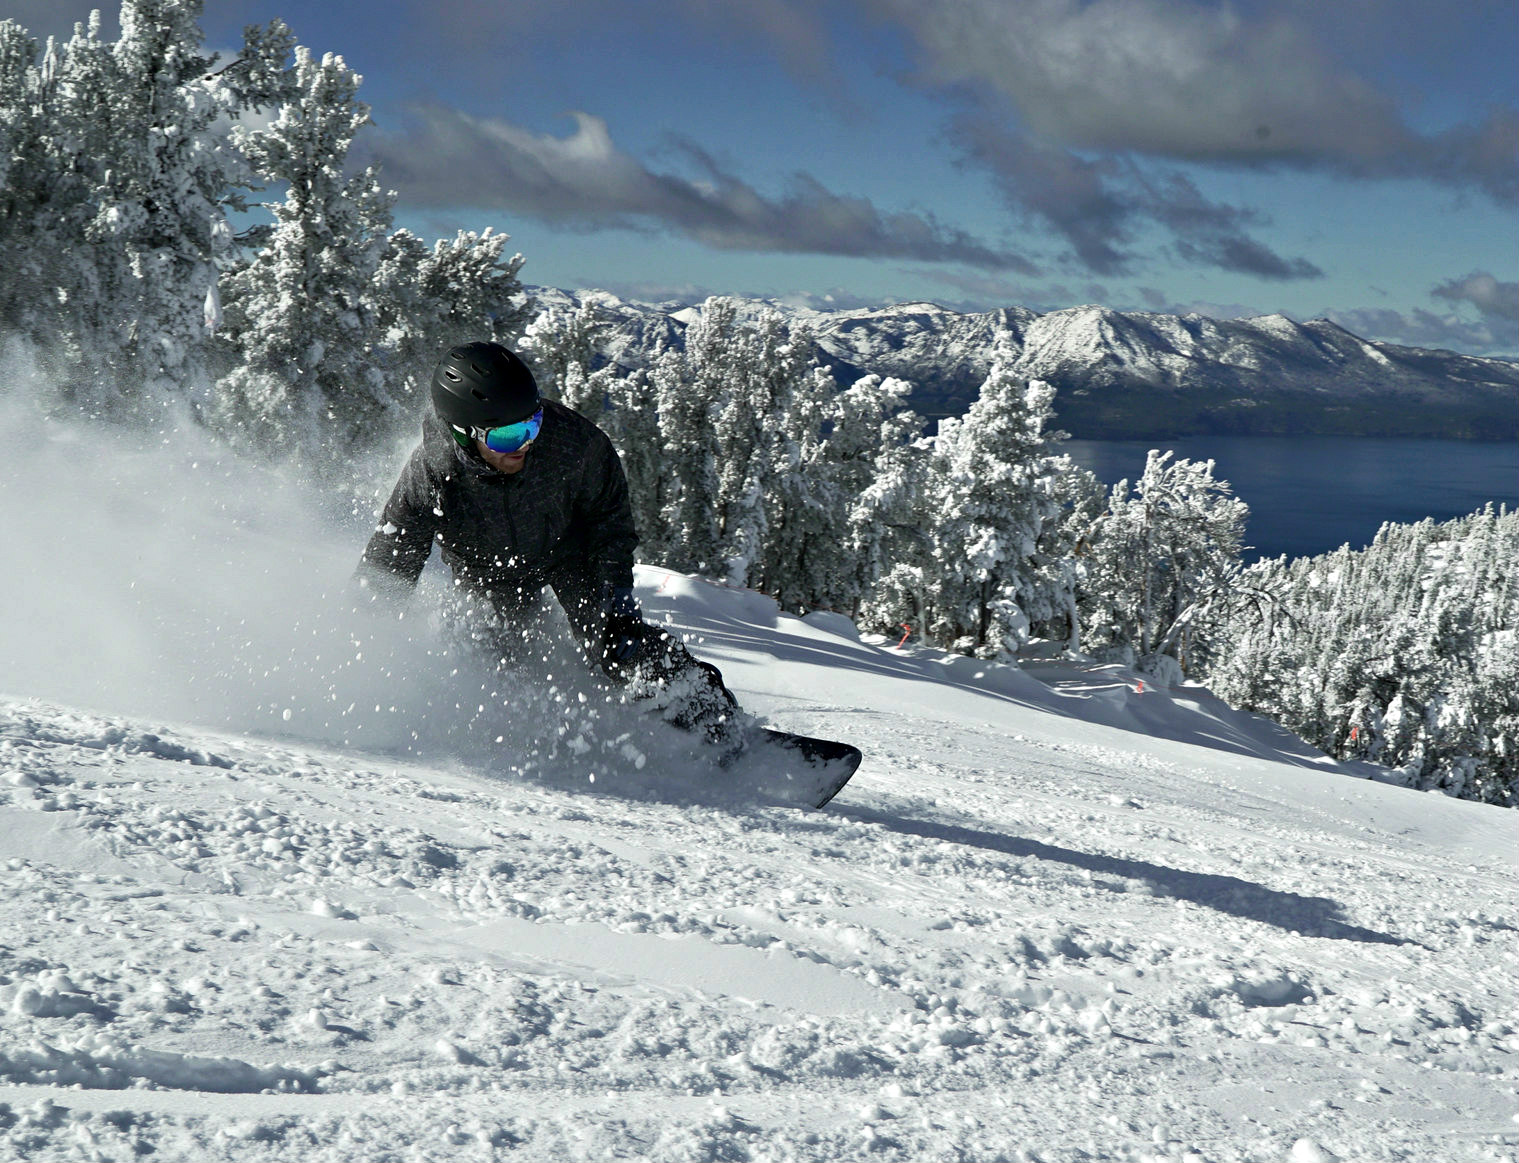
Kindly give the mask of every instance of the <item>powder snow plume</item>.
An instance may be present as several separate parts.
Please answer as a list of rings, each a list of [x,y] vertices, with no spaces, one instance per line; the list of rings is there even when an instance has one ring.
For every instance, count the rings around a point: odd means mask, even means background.
[[[508,701],[489,657],[460,643],[425,597],[401,616],[374,608],[352,585],[351,576],[372,526],[370,511],[334,499],[330,488],[232,454],[189,424],[146,435],[92,423],[53,423],[11,401],[0,414],[0,501],[6,550],[0,565],[0,691],[85,706],[368,749],[455,753],[519,731],[541,699],[563,697],[565,686]],[[551,632],[533,658],[541,674],[576,671],[573,659],[558,659]],[[380,465],[373,474],[377,482],[394,466]]]

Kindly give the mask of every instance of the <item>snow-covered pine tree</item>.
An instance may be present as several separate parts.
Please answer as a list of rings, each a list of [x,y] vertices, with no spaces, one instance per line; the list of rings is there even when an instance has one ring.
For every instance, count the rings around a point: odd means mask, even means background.
[[[516,277],[521,257],[503,258],[504,235],[464,232],[429,249],[404,231],[390,234],[390,201],[371,171],[345,182],[341,172],[348,145],[368,113],[355,96],[358,81],[336,57],[317,63],[306,53],[290,68],[294,37],[280,21],[246,30],[241,54],[219,70],[201,51],[200,0],[123,0],[119,41],[103,41],[98,13],[62,47],[51,41],[39,64],[35,42],[13,22],[0,23],[0,147],[5,159],[0,211],[0,259],[8,275],[0,289],[0,328],[36,344],[64,398],[98,412],[156,420],[176,402],[268,449],[313,445],[324,430],[384,438],[390,416],[406,413],[441,349],[464,338],[514,339],[525,320],[526,302]],[[271,228],[252,227],[235,241],[227,210],[244,210],[252,160],[261,178],[288,188]],[[235,124],[245,113],[280,104],[280,121],[259,133]],[[224,316],[217,278],[227,268],[228,311]],[[249,261],[233,242],[261,250]]]
[[[382,190],[373,167],[347,178],[342,170],[354,136],[368,119],[368,108],[357,96],[361,78],[332,53],[317,61],[305,47],[296,49],[294,92],[267,129],[235,131],[236,141],[260,176],[287,188],[283,202],[264,204],[276,221],[266,246],[225,283],[226,326],[243,362],[219,383],[215,410],[221,426],[236,428],[246,442],[269,451],[317,451],[337,436],[346,443],[386,433],[403,415],[402,403],[387,384],[384,319],[371,294],[371,285],[389,247],[392,196]]]
[[[609,367],[592,374],[603,378],[608,409],[599,420],[618,450],[628,481],[635,525],[640,537],[640,561],[663,564],[667,562],[668,540],[664,515],[672,487],[650,375],[642,368],[623,374]]]
[[[1061,454],[1047,457],[1045,478],[1054,507],[1054,515],[1043,522],[1034,553],[1027,564],[1031,584],[1021,599],[1034,636],[1059,643],[1070,653],[1082,652],[1081,621],[1077,601],[1087,544],[1107,499],[1102,485],[1092,473],[1075,465],[1068,456]],[[1052,435],[1063,440],[1063,432]]]
[[[912,414],[896,415],[909,386],[895,380],[883,394],[875,377],[845,398],[819,361],[812,335],[770,310],[745,316],[737,300],[713,297],[687,329],[685,346],[661,350],[649,369],[627,373],[609,364],[585,375],[598,357],[595,302],[539,315],[522,344],[546,388],[599,420],[623,455],[644,560],[714,576],[771,594],[789,608],[856,608],[864,584],[851,545],[851,514],[890,446],[901,444],[922,425]]]
[[[749,584],[776,598],[784,609],[848,608],[855,596],[848,584],[845,559],[851,497],[841,492],[846,466],[829,451],[835,439],[839,458],[848,454],[844,446],[853,436],[839,430],[835,405],[839,392],[830,370],[820,363],[812,332],[804,326],[788,326],[777,316],[760,335],[761,365],[770,385],[758,398],[772,400],[773,416],[761,425],[760,492],[764,518],[760,560],[751,568]]]
[[[85,24],[76,24],[72,37],[61,45],[50,39],[40,73],[44,149],[38,166],[25,180],[36,194],[17,228],[29,236],[29,251],[36,264],[36,298],[27,293],[34,313],[26,330],[35,341],[65,402],[76,402],[91,410],[111,405],[112,366],[119,363],[119,345],[134,304],[118,301],[113,273],[124,267],[124,256],[102,224],[111,224],[112,208],[98,205],[97,159],[111,158],[122,149],[113,139],[105,107],[116,82],[111,46],[103,40],[100,13],[94,10]]]
[[[1221,668],[1227,668],[1233,689],[1232,697],[1215,688],[1215,692],[1238,706],[1249,704],[1280,723],[1292,717],[1289,707],[1301,705],[1300,691],[1304,686],[1299,659],[1273,645],[1279,641],[1280,624],[1294,618],[1285,599],[1287,563],[1282,559],[1255,562],[1242,571],[1241,580],[1245,588],[1277,593],[1277,601],[1263,607],[1261,618],[1238,618],[1218,625],[1207,666],[1200,671],[1211,685]]]
[[[713,576],[723,576],[715,416],[726,391],[726,378],[733,363],[737,312],[732,301],[715,296],[704,303],[700,316],[687,328],[685,349],[665,351],[649,371],[659,423],[666,481],[661,490],[666,498],[651,541],[662,549],[663,563],[675,569]]]
[[[943,421],[934,444],[932,487],[938,516],[932,528],[933,558],[927,629],[940,644],[962,652],[991,657],[1014,652],[1027,638],[1029,623],[1022,606],[1037,590],[1030,565],[1045,525],[1058,512],[1044,427],[1051,415],[1054,390],[1042,381],[1024,382],[1013,373],[1014,351],[1001,339],[978,398],[964,416]]]
[[[747,325],[734,318],[727,343],[710,349],[721,364],[710,369],[712,381],[723,385],[714,425],[719,467],[717,502],[720,519],[720,550],[728,581],[767,592],[788,608],[811,607],[820,601],[822,559],[816,553],[819,536],[843,537],[843,509],[837,511],[836,529],[828,530],[826,467],[820,455],[828,406],[837,389],[828,371],[819,364],[812,336],[804,327],[791,327],[777,311],[765,310]]]
[[[593,301],[588,299],[568,310],[552,309],[539,312],[524,332],[519,352],[533,370],[542,392],[599,422],[607,407],[606,388],[610,375],[595,378],[598,338],[608,326]]]
[[[647,427],[649,396],[640,379],[597,372],[589,380],[612,405],[606,420],[625,456],[637,508],[652,495],[662,499],[640,518],[646,558],[761,590],[791,609],[853,601],[857,594],[844,580],[849,508],[855,498],[840,495],[826,447],[836,428],[830,409],[838,389],[827,369],[819,364],[812,335],[769,310],[744,319],[735,299],[710,298],[687,330],[685,350],[663,352],[649,373],[663,459],[659,464],[649,459]]]
[[[38,64],[38,42],[14,20],[0,21],[0,269],[6,273],[0,281],[0,331],[34,341],[42,337],[41,319],[56,312],[57,296],[46,277],[57,254],[38,233],[52,184],[46,139],[51,130],[44,113],[51,87]],[[56,68],[56,47],[49,41],[50,66]]]
[[[494,341],[516,348],[532,306],[517,277],[524,260],[520,254],[504,257],[509,236],[487,228],[480,232],[459,230],[452,239],[438,239],[431,248],[404,227],[390,234],[364,300],[383,339],[388,392],[403,413],[412,414],[425,405],[432,373],[441,356],[452,346],[478,340]]]
[[[0,35],[0,120],[9,139],[0,228],[0,253],[7,275],[0,297],[0,325],[36,346],[65,397],[98,412],[158,417],[162,404],[201,399],[209,381],[210,333],[217,320],[216,271],[232,235],[225,211],[239,208],[244,166],[225,140],[229,121],[271,102],[293,40],[281,22],[247,29],[238,60],[218,70],[201,49],[198,0],[128,0],[121,8],[122,37],[115,44],[103,41],[98,11],[62,46],[51,40],[38,65],[30,38],[10,23]]]
[[[812,557],[823,560],[821,605],[861,618],[864,598],[891,566],[889,545],[894,531],[888,519],[890,488],[877,485],[893,475],[893,467],[923,430],[924,420],[904,405],[913,388],[906,380],[869,374],[832,396],[825,423],[829,432],[820,452],[828,493],[825,503],[829,511],[842,518],[844,532],[828,545],[817,545]]]
[[[704,330],[694,351],[687,345],[714,391],[713,437],[717,454],[716,506],[719,542],[717,551],[724,577],[730,584],[746,586],[756,581],[768,525],[766,489],[773,483],[774,459],[784,438],[777,433],[790,409],[792,385],[783,323],[775,312],[763,312],[753,329],[740,324],[733,300],[710,301],[704,309],[704,320],[710,312],[711,326]]]
[[[604,360],[597,343],[609,325],[595,299],[589,298],[570,308],[542,309],[526,330],[520,347],[545,393],[595,420],[608,434],[621,458],[628,481],[635,523],[640,535],[639,558],[650,563],[669,564],[671,541],[667,529],[668,506],[673,505],[676,483],[665,449],[657,403],[656,381],[665,383],[667,399],[690,372],[679,351],[662,350],[655,355],[655,364],[664,363],[656,376],[641,367],[628,371]]]
[[[8,184],[11,169],[17,160],[16,153],[37,137],[35,100],[38,94],[36,67],[38,44],[23,27],[13,20],[0,20],[0,187],[7,204],[5,209],[0,209],[0,230],[9,220],[8,203],[13,195]]]
[[[1213,477],[1213,461],[1172,460],[1174,453],[1152,450],[1132,496],[1128,480],[1113,488],[1107,510],[1098,521],[1087,559],[1081,605],[1089,646],[1143,667],[1165,682],[1179,677],[1190,664],[1204,660],[1218,621],[1232,618],[1240,591],[1240,552],[1248,507],[1232,495],[1229,483]]]
[[[860,547],[867,582],[859,611],[863,627],[892,635],[904,630],[924,641],[931,641],[927,628],[933,620],[933,580],[936,574],[934,529],[938,519],[938,492],[933,437],[924,437],[884,448],[875,478],[851,511],[852,543]]]
[[[121,38],[109,47],[100,43],[97,25],[78,33],[68,44],[57,80],[64,161],[86,175],[86,203],[93,213],[83,230],[84,250],[75,263],[73,323],[91,381],[90,400],[95,406],[141,413],[187,395],[196,403],[204,402],[210,384],[204,359],[208,334],[206,305],[218,282],[217,259],[231,239],[225,199],[242,174],[236,158],[218,145],[217,121],[232,112],[233,91],[210,76],[215,59],[203,55],[199,0],[123,0],[120,11]],[[255,50],[278,51],[274,44],[255,44]]]

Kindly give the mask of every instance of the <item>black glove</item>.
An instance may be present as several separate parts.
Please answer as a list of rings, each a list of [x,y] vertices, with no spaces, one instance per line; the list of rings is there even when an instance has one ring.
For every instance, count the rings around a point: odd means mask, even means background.
[[[636,663],[648,629],[642,618],[639,604],[631,588],[611,589],[607,600],[602,664],[604,669],[615,675],[625,671]]]

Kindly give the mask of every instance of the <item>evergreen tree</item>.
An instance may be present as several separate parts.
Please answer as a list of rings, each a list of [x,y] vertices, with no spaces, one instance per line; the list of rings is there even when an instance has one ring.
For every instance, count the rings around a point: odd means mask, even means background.
[[[715,503],[718,522],[718,555],[727,582],[747,586],[757,568],[769,524],[764,490],[771,484],[778,427],[790,405],[788,369],[779,366],[785,354],[781,320],[771,312],[760,318],[758,333],[740,326],[733,301],[709,302],[712,324],[688,350],[699,363],[701,377],[714,386],[713,437],[718,453]]]
[[[1080,654],[1083,642],[1077,595],[1083,575],[1084,558],[1106,500],[1102,485],[1090,471],[1076,467],[1067,455],[1049,456],[1044,477],[1055,513],[1043,522],[1028,568],[1030,582],[1022,600],[1033,636],[1063,643],[1066,651]]]
[[[873,475],[882,440],[901,440],[902,421],[890,419],[884,399],[867,403],[868,387],[844,402],[829,372],[819,364],[812,335],[769,310],[745,320],[732,299],[712,298],[687,330],[685,347],[662,350],[649,370],[624,373],[610,363],[586,373],[598,358],[595,305],[542,313],[530,328],[523,345],[547,390],[598,419],[623,455],[645,559],[759,589],[791,608],[855,608],[863,587],[850,552],[851,510]],[[898,381],[889,408],[895,408],[908,387]]]
[[[36,138],[34,101],[39,87],[35,67],[38,48],[36,40],[14,20],[0,20],[0,187],[8,202],[12,194],[9,182],[10,172],[27,143]],[[4,212],[0,222],[8,222],[12,214]]]
[[[0,268],[6,275],[0,282],[0,330],[34,339],[41,337],[39,322],[51,297],[45,276],[50,264],[50,253],[37,236],[51,184],[45,137],[48,131],[44,108],[50,87],[38,65],[38,44],[16,21],[0,21]],[[48,54],[56,66],[56,51],[50,41]]]
[[[976,401],[964,417],[942,420],[937,436],[919,450],[907,445],[894,455],[865,499],[868,508],[884,519],[892,563],[880,577],[865,610],[871,621],[886,628],[902,623],[943,647],[987,657],[1011,655],[1027,640],[1030,624],[1023,607],[1046,599],[1044,579],[1034,565],[1045,527],[1059,515],[1060,494],[1053,477],[1069,467],[1063,458],[1051,458],[1045,426],[1050,417],[1054,390],[1038,380],[1027,384],[1012,375],[1013,352],[1001,338],[992,365]]]
[[[176,400],[203,404],[209,383],[210,333],[217,319],[217,270],[232,237],[226,210],[238,208],[244,169],[236,152],[225,148],[223,125],[270,98],[269,84],[291,42],[281,24],[246,31],[243,54],[233,65],[213,73],[215,58],[202,55],[198,0],[124,0],[119,41],[104,42],[98,12],[62,46],[50,41],[39,66],[29,63],[31,40],[10,23],[0,35],[0,122],[9,141],[4,203],[0,210],[0,251],[9,275],[0,298],[0,324],[40,346],[67,398],[95,411],[152,418]]]
[[[665,534],[666,507],[673,502],[674,482],[664,450],[653,378],[644,368],[626,371],[603,359],[597,345],[608,326],[596,303],[589,299],[568,310],[552,308],[540,312],[525,331],[519,348],[545,393],[595,420],[608,434],[619,453],[627,476],[642,560],[665,563],[670,539]],[[663,353],[665,366],[661,374],[668,391],[688,374],[678,353]]]
[[[235,139],[261,177],[287,187],[284,201],[264,204],[276,220],[269,243],[226,283],[227,325],[243,362],[219,384],[218,418],[238,427],[246,441],[270,450],[315,449],[339,431],[345,439],[380,432],[403,416],[400,399],[386,385],[383,318],[369,291],[389,247],[392,196],[382,190],[373,167],[349,178],[342,171],[353,137],[368,119],[368,107],[357,98],[360,78],[332,53],[317,61],[305,47],[296,49],[293,95],[267,129],[236,131]]]
[[[451,239],[438,239],[430,249],[408,229],[395,230],[387,239],[375,274],[363,297],[374,318],[376,331],[383,336],[383,359],[389,391],[403,413],[413,414],[426,404],[432,371],[446,350],[462,343],[485,339],[515,347],[533,305],[517,278],[524,259],[520,254],[504,257],[509,236],[486,229],[482,232],[460,231]]]
[[[585,301],[568,312],[546,311],[539,314],[525,331],[519,353],[529,363],[543,393],[594,419],[598,421],[608,406],[607,385],[610,375],[596,376],[597,338],[607,328],[592,301]]]
[[[1083,618],[1091,644],[1132,664],[1135,660],[1163,680],[1177,678],[1206,654],[1215,625],[1234,616],[1241,580],[1240,552],[1248,506],[1231,496],[1229,483],[1213,478],[1213,462],[1173,461],[1171,452],[1152,451],[1132,497],[1127,480],[1113,487],[1106,513],[1098,521],[1085,573]]]
[[[95,363],[95,400],[110,405],[126,401],[148,408],[185,391],[202,403],[209,387],[205,366],[206,304],[218,280],[217,259],[232,236],[226,215],[226,194],[241,175],[234,159],[217,145],[214,123],[229,112],[229,91],[210,76],[215,59],[203,56],[199,0],[124,0],[120,10],[121,38],[105,52],[94,31],[70,42],[60,82],[74,113],[71,123],[80,134],[76,156],[89,166],[88,203],[95,213],[84,231],[91,259],[91,295],[98,310],[81,319],[80,344]]]
[[[860,618],[866,595],[890,567],[891,523],[886,520],[887,490],[877,491],[877,483],[886,479],[923,428],[923,419],[904,405],[913,387],[904,380],[871,374],[832,396],[825,422],[829,432],[820,453],[828,486],[827,510],[837,516],[826,532],[817,532],[814,557],[824,559],[822,571],[827,580],[819,604]],[[842,522],[841,536],[832,532]]]
[[[722,553],[716,413],[728,392],[725,378],[736,361],[729,358],[737,339],[736,309],[731,300],[713,297],[705,302],[700,315],[687,330],[684,350],[664,352],[650,371],[668,482],[661,490],[667,498],[661,510],[659,539],[666,565],[683,571],[722,577],[726,572]]]
[[[763,520],[760,560],[751,567],[749,584],[776,598],[784,609],[847,608],[855,598],[844,580],[841,554],[848,541],[849,498],[841,491],[844,447],[852,435],[842,429],[835,403],[839,393],[831,372],[819,363],[812,334],[806,327],[787,328],[777,316],[761,335],[761,354],[770,375],[760,398],[769,401],[774,412],[760,425],[762,436],[758,461]]]
[[[665,453],[651,376],[641,368],[622,376],[608,366],[594,374],[604,377],[608,408],[601,419],[620,456],[628,481],[635,526],[640,536],[640,557],[646,562],[669,565],[670,549],[664,514],[672,499],[673,482]]]
[[[931,604],[931,581],[935,571],[933,530],[938,518],[934,466],[934,439],[924,437],[883,444],[874,477],[851,512],[852,543],[859,547],[864,595],[860,604],[860,616],[865,627],[892,635],[903,628],[926,640]]]
[[[333,56],[317,62],[303,49],[290,66],[295,38],[280,21],[245,30],[242,53],[220,69],[201,49],[200,0],[123,0],[119,40],[104,41],[98,12],[63,45],[50,41],[39,63],[35,42],[14,22],[0,22],[0,260],[8,276],[0,285],[0,328],[36,346],[64,399],[97,412],[152,421],[181,404],[249,443],[272,450],[315,449],[334,433],[384,440],[391,420],[409,417],[441,349],[466,338],[514,339],[529,307],[516,276],[522,258],[504,258],[505,235],[464,232],[429,248],[405,231],[390,232],[390,200],[372,171],[344,178],[346,151],[368,111],[357,99],[358,78]],[[253,227],[236,239],[227,212],[246,210],[245,192],[256,177],[287,190],[270,227]],[[275,104],[281,108],[274,125],[251,132],[239,119]]]

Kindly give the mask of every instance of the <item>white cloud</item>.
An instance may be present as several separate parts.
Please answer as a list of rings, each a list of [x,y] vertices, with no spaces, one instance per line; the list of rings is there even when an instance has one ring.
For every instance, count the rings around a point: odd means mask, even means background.
[[[1007,114],[1041,142],[1083,150],[1122,151],[1175,161],[1295,166],[1369,177],[1417,176],[1481,188],[1504,201],[1519,196],[1515,143],[1507,131],[1519,124],[1514,108],[1498,108],[1485,121],[1430,135],[1415,131],[1391,94],[1342,63],[1312,29],[1282,12],[1250,20],[1234,5],[1205,5],[1182,0],[1057,0],[862,0],[908,29],[920,51],[923,81],[979,93],[986,109]]]
[[[586,113],[574,113],[575,129],[567,138],[536,134],[497,118],[481,118],[437,106],[418,111],[416,123],[403,132],[375,134],[361,148],[383,167],[384,180],[415,206],[488,207],[529,215],[566,228],[672,229],[715,249],[879,257],[959,263],[982,268],[1033,270],[1027,258],[992,247],[925,214],[880,211],[867,198],[834,193],[806,173],[792,174],[782,194],[767,196],[727,171],[707,153],[689,142],[676,148],[699,177],[656,172],[617,147],[604,120]]]
[[[1132,266],[1132,244],[1142,226],[1153,224],[1169,235],[1174,255],[1187,264],[1215,267],[1275,281],[1320,277],[1322,271],[1306,259],[1281,256],[1249,232],[1263,217],[1250,209],[1209,201],[1190,178],[1177,170],[1141,165],[1125,157],[1089,157],[1064,148],[1043,144],[992,116],[968,115],[956,119],[952,133],[969,158],[988,169],[1008,204],[1016,211],[1035,217],[1065,237],[1081,267],[1101,275],[1122,274]]]
[[[1417,347],[1452,350],[1464,353],[1511,358],[1519,354],[1519,320],[1501,320],[1486,318],[1475,322],[1463,319],[1453,313],[1439,313],[1417,308],[1406,312],[1383,308],[1352,308],[1325,312],[1326,316],[1357,335],[1386,342]]]
[[[1462,278],[1450,280],[1434,289],[1431,295],[1458,305],[1467,303],[1475,307],[1484,321],[1498,329],[1519,334],[1519,282],[1505,282],[1486,272],[1474,272]]]

